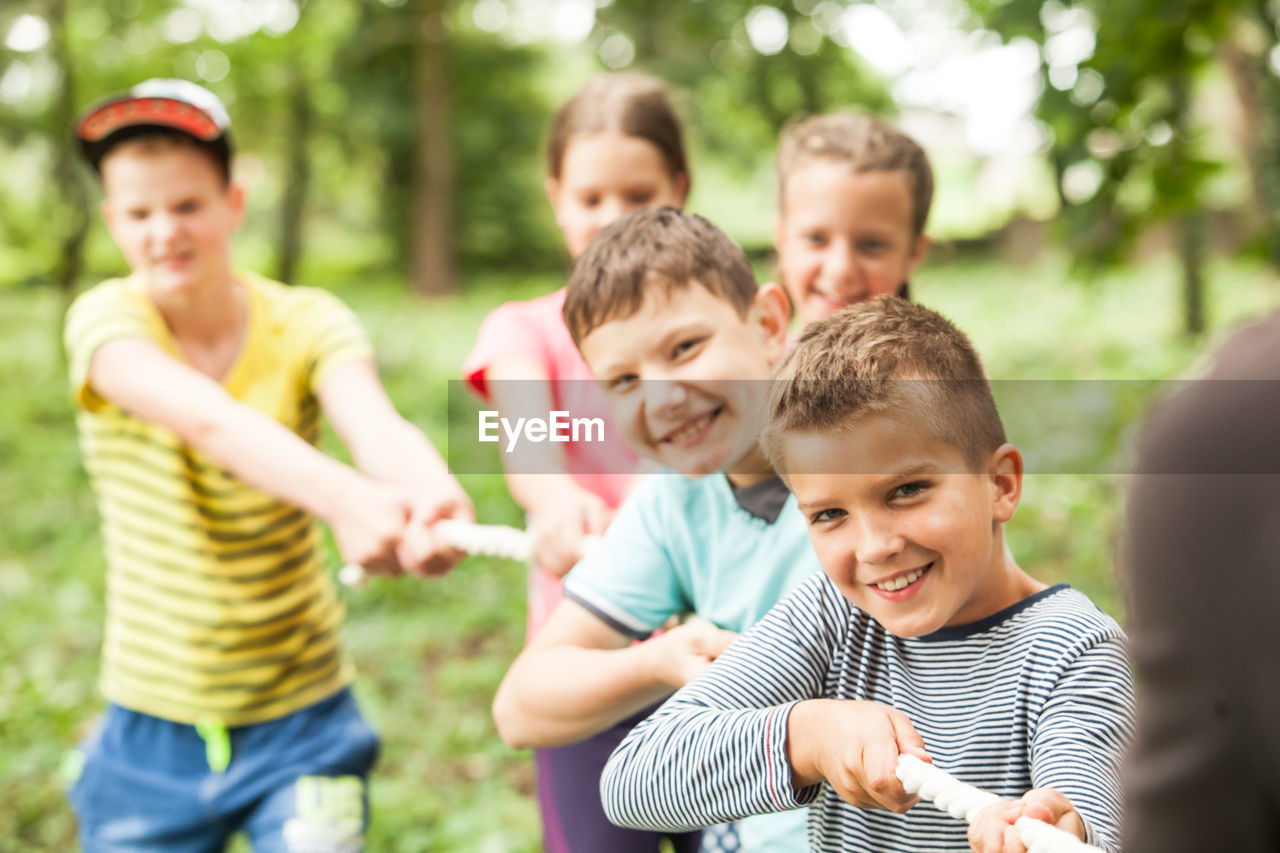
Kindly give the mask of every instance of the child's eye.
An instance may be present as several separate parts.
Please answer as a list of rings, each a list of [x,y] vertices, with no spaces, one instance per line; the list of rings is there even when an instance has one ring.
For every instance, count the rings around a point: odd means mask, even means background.
[[[638,376],[634,374],[626,374],[611,379],[606,383],[606,387],[609,392],[620,393],[627,391],[635,387],[639,380]]]
[[[844,510],[835,508],[829,508],[814,513],[810,518],[810,524],[819,524],[825,522],[833,521],[843,517],[846,514]]]
[[[929,484],[922,481],[916,481],[901,485],[894,489],[889,497],[892,499],[909,499],[918,496],[928,489]]]
[[[630,204],[637,206],[643,206],[648,204],[653,200],[655,193],[651,189],[639,192],[635,192],[628,195],[628,200]]]
[[[886,242],[878,239],[863,240],[859,242],[859,250],[866,254],[878,254],[887,250],[888,246]]]
[[[811,232],[804,235],[804,239],[811,247],[822,247],[826,245],[828,241],[827,235],[819,232]]]
[[[126,214],[129,219],[136,221],[141,221],[146,219],[149,215],[149,211],[142,209],[129,209]]]
[[[699,344],[703,342],[704,338],[693,338],[679,342],[673,349],[672,357],[677,358],[696,348]]]
[[[601,201],[601,196],[592,194],[594,195],[585,195],[579,198],[581,206],[588,208],[593,208],[598,206]]]
[[[184,201],[178,204],[176,208],[177,213],[189,214],[197,212],[200,208],[200,203],[196,200],[193,199]]]

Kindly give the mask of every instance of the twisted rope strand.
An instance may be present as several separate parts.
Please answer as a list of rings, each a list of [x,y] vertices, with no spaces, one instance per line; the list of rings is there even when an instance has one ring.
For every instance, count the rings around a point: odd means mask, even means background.
[[[450,519],[444,519],[434,524],[432,529],[438,533],[453,547],[470,554],[504,558],[526,563],[532,557],[532,537],[525,531],[504,525],[478,524]],[[350,587],[362,587],[368,580],[366,569],[357,564],[351,563],[342,567],[338,574],[339,582]]]
[[[954,817],[972,823],[982,809],[999,800],[998,796],[962,782],[939,768],[910,755],[899,755],[896,773],[907,791],[930,801]],[[1021,816],[1014,825],[1029,853],[1105,853],[1098,848],[1084,843],[1074,836],[1042,821]]]

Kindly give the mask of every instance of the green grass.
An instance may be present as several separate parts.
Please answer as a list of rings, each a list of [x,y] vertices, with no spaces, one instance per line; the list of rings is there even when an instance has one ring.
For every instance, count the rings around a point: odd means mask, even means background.
[[[10,290],[0,294],[0,459],[0,729],[0,852],[74,849],[73,823],[58,782],[58,761],[101,707],[95,684],[101,630],[103,571],[95,509],[78,456],[57,334],[60,306],[50,290]],[[509,562],[474,559],[439,581],[377,581],[364,591],[348,594],[346,644],[359,669],[358,696],[385,743],[372,791],[375,819],[370,851],[474,850],[535,851],[539,846],[528,755],[506,748],[496,736],[487,710],[494,688],[523,639],[523,568]],[[915,297],[949,315],[974,337],[993,377],[1004,379],[1134,379],[1174,377],[1193,368],[1203,347],[1177,334],[1177,273],[1162,262],[1085,283],[1071,281],[1064,266],[1051,258],[1024,269],[973,261],[934,261],[917,276]],[[334,287],[366,322],[377,345],[386,385],[401,409],[443,447],[447,429],[446,390],[486,311],[503,298],[536,295],[557,285],[554,279],[471,281],[469,293],[429,303],[406,294],[391,280]],[[1009,530],[1013,548],[1023,566],[1048,581],[1070,580],[1115,616],[1124,616],[1110,556],[1119,523],[1121,478],[1103,473],[1081,475],[1035,473],[1027,478],[1024,501]],[[1262,268],[1236,263],[1214,267],[1210,307],[1216,331],[1277,304],[1275,277]],[[1122,457],[1144,398],[1115,408],[1085,444],[1100,461]],[[496,475],[462,477],[483,521],[519,524],[522,518]],[[1011,424],[1011,440],[1027,445],[1017,426]]]

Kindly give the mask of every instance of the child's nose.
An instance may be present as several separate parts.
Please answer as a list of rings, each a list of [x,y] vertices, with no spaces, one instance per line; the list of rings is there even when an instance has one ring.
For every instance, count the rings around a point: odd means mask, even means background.
[[[597,228],[603,228],[615,221],[629,211],[628,208],[622,200],[617,198],[606,198],[599,207],[600,214]]]
[[[154,236],[157,240],[164,241],[172,240],[181,230],[181,220],[176,216],[165,213],[159,213],[153,219]]]
[[[685,385],[681,382],[669,379],[645,379],[644,384],[646,406],[654,413],[667,415],[677,412],[687,404],[689,397],[689,392]]]
[[[885,519],[877,516],[865,516],[857,519],[853,527],[855,531],[854,553],[859,562],[871,565],[882,563],[901,551],[904,546],[904,540]]]
[[[856,255],[853,246],[846,241],[836,240],[829,245],[827,258],[824,263],[824,271],[829,278],[843,283],[850,284],[856,281],[858,267]]]

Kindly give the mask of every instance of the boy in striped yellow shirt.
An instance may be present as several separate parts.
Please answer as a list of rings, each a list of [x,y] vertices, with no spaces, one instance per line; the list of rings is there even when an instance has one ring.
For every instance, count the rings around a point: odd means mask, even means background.
[[[83,151],[103,182],[103,218],[133,272],[83,293],[68,312],[65,331],[82,451],[101,511],[108,572],[101,686],[109,704],[101,727],[83,746],[84,766],[70,793],[85,851],[218,851],[234,831],[246,831],[256,851],[359,851],[367,823],[364,783],[379,746],[348,691],[353,672],[337,646],[342,607],[323,565],[316,517],[329,524],[344,559],[383,574],[446,572],[461,556],[433,535],[430,524],[441,517],[472,517],[471,504],[423,433],[400,417],[383,391],[365,333],[352,312],[328,292],[273,282],[234,267],[231,241],[245,210],[244,190],[230,179],[229,119],[215,95],[186,81],[152,80],[89,110],[75,128]],[[322,412],[352,453],[354,469],[316,450]]]

